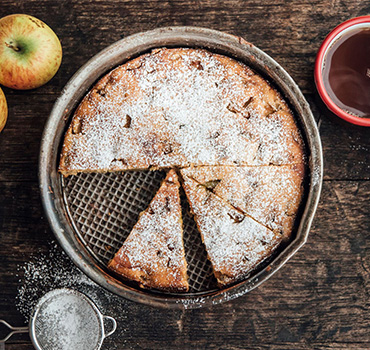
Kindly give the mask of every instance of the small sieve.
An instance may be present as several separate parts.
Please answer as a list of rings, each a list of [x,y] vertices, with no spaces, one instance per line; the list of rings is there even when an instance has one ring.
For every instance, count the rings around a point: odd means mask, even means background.
[[[114,333],[117,325],[115,319],[109,316],[102,315],[100,311],[92,301],[82,293],[66,288],[52,290],[46,294],[40,299],[35,307],[29,322],[29,327],[13,327],[3,320],[0,320],[1,323],[8,327],[11,331],[0,343],[3,343],[16,333],[24,333],[29,331],[30,337],[36,350],[96,350],[100,349],[104,339]],[[104,321],[110,321],[112,325],[111,331],[106,332],[104,328]]]

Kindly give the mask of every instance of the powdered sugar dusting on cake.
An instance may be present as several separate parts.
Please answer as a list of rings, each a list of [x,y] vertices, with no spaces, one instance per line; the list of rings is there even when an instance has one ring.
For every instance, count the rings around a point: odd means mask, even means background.
[[[125,252],[128,256],[133,269],[141,269],[143,265],[150,264],[152,270],[162,269],[164,260],[172,266],[179,268],[183,266],[183,257],[182,228],[179,219],[180,211],[171,209],[172,203],[168,203],[168,209],[164,209],[162,200],[165,195],[160,192],[154,199],[147,212],[142,215],[139,220],[139,224],[133,229],[133,235],[125,243]]]
[[[121,266],[138,273],[143,279],[138,281],[145,285],[155,288],[164,289],[183,289],[187,286],[186,275],[186,265],[182,234],[181,205],[180,207],[179,184],[175,170],[171,170],[147,209],[141,216],[120,250],[110,264],[110,268],[119,273]],[[128,278],[136,279],[124,272],[123,275]]]
[[[244,277],[248,273],[260,262],[266,258],[276,246],[280,243],[281,239],[278,234],[239,212],[202,186],[188,177],[184,176],[184,187],[197,223],[199,230],[201,233],[210,259],[213,265],[216,276],[220,284],[226,284]]]
[[[87,95],[75,114],[65,139],[59,169],[65,176],[81,171],[103,172],[136,169],[181,168],[192,166],[262,166],[294,164],[304,164],[303,142],[291,113],[279,94],[263,79],[243,64],[227,57],[196,49],[161,49],[137,58],[114,70],[100,81]],[[243,215],[212,193],[207,192],[213,204],[212,210],[206,210],[210,204],[202,205],[204,211],[197,216],[198,226],[204,237],[208,253],[214,265],[218,263],[219,283],[225,284],[247,273],[269,255],[282,238],[272,230],[284,225],[279,222],[286,216],[286,208],[271,208],[274,216],[268,219],[263,206],[251,206],[252,214]],[[177,236],[179,220],[173,213],[163,214],[154,200],[148,210],[160,212],[156,217],[147,211],[141,216],[132,233],[109,266],[119,272],[121,267],[139,276],[139,282],[148,287],[158,271],[176,280],[183,261],[183,251],[167,247],[182,246],[182,238],[167,238]],[[155,250],[156,242],[168,248]],[[222,263],[230,270],[222,270]],[[265,216],[266,220],[259,218],[260,213]],[[258,202],[261,198],[257,196],[253,199]],[[204,228],[200,223],[204,218]]]
[[[62,156],[61,170],[67,172],[71,170],[109,170],[142,169],[152,167],[184,167],[189,165],[278,164],[286,164],[300,156],[302,152],[301,139],[297,140],[296,149],[292,148],[294,136],[298,132],[292,116],[278,94],[262,79],[245,66],[229,58],[202,50],[186,49],[163,49],[136,59],[116,69],[102,80],[85,99],[75,117],[75,122],[80,121],[76,132],[67,134]]]
[[[226,182],[220,183],[220,187],[215,189],[215,193],[228,200],[233,205],[263,224],[274,230],[279,230],[286,238],[291,235],[295,219],[303,194],[304,165],[278,166],[256,167],[252,168],[244,167],[236,168],[231,177]],[[238,188],[240,192],[236,192]]]
[[[182,173],[192,178],[200,184],[208,183],[215,184],[212,189],[214,193],[257,221],[273,230],[280,230],[287,238],[291,234],[295,218],[303,193],[302,183],[304,178],[304,164],[295,164],[297,165],[253,167],[247,166],[232,167],[224,166],[202,167],[182,169]]]

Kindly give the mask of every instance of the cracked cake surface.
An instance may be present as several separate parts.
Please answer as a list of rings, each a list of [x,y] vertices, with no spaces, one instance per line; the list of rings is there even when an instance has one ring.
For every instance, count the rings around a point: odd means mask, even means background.
[[[183,240],[182,215],[179,190],[180,185],[175,170],[170,170],[147,209],[141,213],[138,221],[135,225],[120,249],[109,263],[108,268],[121,276],[125,278],[139,283],[142,287],[151,288],[168,291],[187,291],[189,287],[187,279],[187,267],[185,256]]]

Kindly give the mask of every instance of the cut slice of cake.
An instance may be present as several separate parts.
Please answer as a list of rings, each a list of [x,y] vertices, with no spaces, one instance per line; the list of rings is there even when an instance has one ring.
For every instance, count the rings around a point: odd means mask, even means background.
[[[187,271],[183,241],[182,214],[180,200],[179,188],[180,186],[176,172],[174,170],[170,170],[155,196],[147,209],[143,212],[124,243],[113,259],[109,263],[108,268],[118,274],[127,279],[138,282],[142,288],[143,287],[176,292],[188,290]]]
[[[282,240],[282,236],[279,232],[271,230],[247,216],[243,214],[202,185],[185,175],[183,175],[183,186],[190,204],[190,206],[210,260],[212,264],[215,276],[220,286],[226,285],[239,280],[246,276],[256,268],[258,264],[269,257]]]
[[[209,167],[199,167],[182,169],[180,174],[191,178],[207,188],[233,206],[262,224],[273,230],[280,230],[285,238],[290,237],[298,210],[303,194],[303,183],[305,167],[303,163],[284,166],[240,167],[217,166]]]

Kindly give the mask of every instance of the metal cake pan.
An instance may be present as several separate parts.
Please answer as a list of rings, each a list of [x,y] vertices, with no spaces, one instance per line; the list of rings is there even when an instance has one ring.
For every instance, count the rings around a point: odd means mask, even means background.
[[[99,53],[78,70],[65,87],[56,102],[47,121],[42,138],[39,165],[39,183],[43,205],[48,219],[58,241],[75,264],[94,281],[111,292],[130,300],[156,306],[175,308],[195,308],[219,303],[237,298],[255,288],[268,279],[288,261],[306,241],[318,203],[321,191],[323,171],[323,160],[321,142],[316,123],[309,106],[298,86],[284,69],[275,61],[261,50],[239,37],[210,29],[195,27],[166,27],[133,35],[116,42]],[[117,279],[99,264],[76,232],[76,228],[71,221],[63,196],[62,180],[57,171],[61,144],[74,111],[83,97],[98,79],[113,68],[132,58],[159,47],[189,47],[204,48],[210,51],[226,55],[245,63],[269,81],[285,98],[295,115],[307,148],[308,172],[305,197],[299,223],[293,239],[261,269],[246,279],[227,288],[196,293],[178,294],[155,293],[136,288]]]

